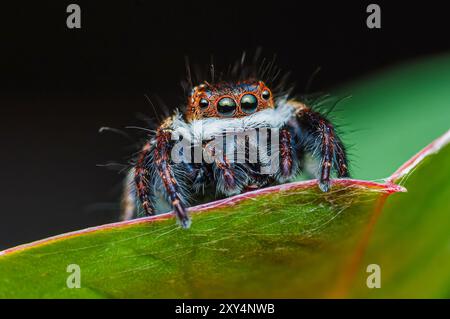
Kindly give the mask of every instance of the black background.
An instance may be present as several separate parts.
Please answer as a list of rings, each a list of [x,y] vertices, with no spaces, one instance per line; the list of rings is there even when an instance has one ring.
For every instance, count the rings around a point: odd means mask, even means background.
[[[336,316],[367,312],[368,308],[373,318],[384,316],[387,312],[400,311],[407,315],[414,313],[425,316],[429,313],[429,309],[448,309],[449,299],[425,299],[421,300],[393,299],[341,299],[337,300],[333,299],[247,299],[243,300],[217,299],[127,299],[97,299],[93,300],[87,299],[48,299],[6,300],[2,299],[0,302],[2,309],[13,308],[15,313],[25,313],[23,309],[38,311],[46,311],[50,308],[59,312],[71,309],[71,313],[78,315],[85,315],[87,311],[94,314],[104,315],[104,309],[106,308],[120,316],[138,315],[151,309],[152,314],[164,314],[164,318],[192,318],[196,315],[175,313],[176,307],[183,305],[195,305],[208,306],[217,310],[221,309],[221,304],[227,305],[232,304],[238,305],[258,303],[263,304],[274,304],[274,313],[257,314],[247,313],[222,313],[209,311],[206,318],[288,318],[300,311],[304,313],[314,312],[317,316]]]
[[[366,7],[370,2],[361,1],[349,2],[298,1],[286,2],[188,2],[162,1],[130,1],[65,1],[18,3],[1,7],[0,100],[0,200],[0,249],[58,233],[117,220],[119,194],[122,174],[96,165],[114,161],[123,162],[134,149],[133,143],[122,136],[109,133],[97,133],[101,125],[122,128],[128,125],[147,125],[138,119],[140,114],[152,117],[153,111],[143,94],[158,94],[167,105],[176,106],[182,102],[182,90],[179,82],[184,76],[184,56],[189,56],[191,61],[207,65],[212,55],[219,66],[234,62],[244,50],[252,52],[261,45],[265,56],[277,55],[278,66],[291,72],[300,92],[317,66],[323,69],[314,82],[313,89],[322,91],[397,63],[423,56],[447,51],[450,45],[448,40],[449,20],[443,3],[429,1],[425,2],[396,1],[396,5],[381,2],[382,29],[376,30],[366,28]],[[79,3],[82,13],[82,29],[66,28],[66,6],[72,2]]]

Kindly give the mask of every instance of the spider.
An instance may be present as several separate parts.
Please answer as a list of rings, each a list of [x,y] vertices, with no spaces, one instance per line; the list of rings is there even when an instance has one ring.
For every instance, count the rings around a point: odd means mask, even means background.
[[[266,81],[254,76],[245,75],[237,80],[204,81],[195,86],[191,86],[183,113],[178,111],[162,121],[153,135],[149,136],[135,159],[126,179],[124,194],[122,201],[123,206],[122,219],[129,219],[140,212],[149,215],[171,210],[175,212],[178,223],[184,228],[190,227],[191,222],[187,210],[194,198],[209,195],[214,198],[225,197],[266,186],[283,183],[296,177],[304,168],[305,155],[310,154],[317,159],[318,165],[316,174],[319,188],[324,192],[329,191],[331,184],[330,179],[333,172],[339,177],[349,177],[347,158],[345,148],[333,125],[324,115],[298,100],[289,98],[286,94],[274,94]],[[277,151],[273,155],[278,159],[275,169],[267,174],[261,174],[262,156],[257,156],[257,160],[250,163],[248,159],[250,151],[258,149],[261,139],[246,139],[244,161],[238,162],[231,160],[228,152],[218,152],[213,142],[232,128],[242,133],[263,128],[278,132],[272,143],[277,141]],[[174,155],[185,155],[193,151],[173,152],[181,137],[202,150],[202,154],[212,155],[212,160],[206,161],[203,157],[198,161],[174,161]],[[231,143],[227,142],[225,148]]]

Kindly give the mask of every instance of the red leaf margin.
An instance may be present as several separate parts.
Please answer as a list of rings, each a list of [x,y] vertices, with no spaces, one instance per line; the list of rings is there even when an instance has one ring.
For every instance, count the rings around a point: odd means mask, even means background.
[[[396,180],[410,172],[414,168],[426,157],[437,152],[450,142],[450,129],[442,136],[434,141],[419,152],[404,164],[389,177],[385,179],[385,183],[352,179],[336,179],[332,181],[332,185],[349,186],[353,186],[370,189],[376,189],[381,191],[388,195],[399,192],[407,192],[403,186],[395,184]],[[0,251],[0,257],[9,254],[27,249],[49,244],[57,240],[70,238],[98,231],[152,222],[156,222],[160,220],[164,220],[175,217],[173,212],[169,212],[161,215],[140,218],[128,221],[118,222],[96,226],[76,231],[66,233],[10,248]],[[308,180],[306,181],[294,182],[265,188],[252,191],[237,195],[227,198],[196,206],[190,208],[190,213],[195,214],[217,208],[233,205],[247,199],[254,198],[258,196],[275,192],[308,188],[317,186],[317,180]]]
[[[406,162],[389,177],[385,180],[388,182],[394,183],[402,177],[406,175],[419,165],[422,160],[426,157],[433,154],[437,153],[439,151],[449,143],[450,143],[450,129],[448,131],[428,145]]]

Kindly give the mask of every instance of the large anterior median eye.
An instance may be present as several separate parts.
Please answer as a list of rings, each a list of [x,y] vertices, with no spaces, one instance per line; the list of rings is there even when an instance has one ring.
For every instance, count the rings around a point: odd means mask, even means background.
[[[217,104],[217,109],[220,115],[229,116],[231,115],[235,112],[236,108],[236,104],[234,100],[230,98],[226,97],[225,97],[221,99],[220,99]]]
[[[241,108],[244,112],[249,113],[250,113],[254,112],[257,108],[258,104],[258,100],[257,99],[254,95],[250,94],[246,94],[241,98],[240,102]]]

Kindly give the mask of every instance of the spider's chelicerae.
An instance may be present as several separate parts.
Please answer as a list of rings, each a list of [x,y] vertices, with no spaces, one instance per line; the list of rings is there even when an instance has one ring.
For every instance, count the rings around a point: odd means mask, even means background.
[[[186,209],[199,197],[209,195],[213,198],[229,196],[254,189],[285,182],[291,180],[303,170],[305,155],[310,153],[318,162],[317,176],[320,189],[326,193],[331,187],[330,179],[333,171],[339,177],[349,177],[348,167],[345,149],[332,123],[321,114],[307,105],[284,94],[277,94],[260,78],[248,76],[233,81],[213,81],[200,83],[196,86],[192,86],[183,112],[176,112],[161,122],[154,134],[150,135],[135,159],[127,176],[123,201],[123,218],[128,220],[140,212],[150,215],[169,210],[174,211],[181,226],[185,228],[190,227],[190,219]],[[268,173],[262,173],[263,161],[266,157],[259,154],[250,162],[251,152],[259,150],[263,138],[258,135],[262,129],[277,133],[268,138],[271,145],[277,144],[276,150],[268,153],[277,166]],[[257,138],[244,137],[244,160],[236,161],[238,151],[229,145],[235,143],[237,139],[228,139],[222,143],[230,131],[245,135],[252,130],[257,132]],[[193,148],[181,150],[176,144],[183,140]],[[201,157],[190,156],[195,148],[201,149]],[[222,144],[226,150],[217,150]],[[212,143],[220,138],[220,143]],[[204,155],[209,155],[208,161]],[[235,152],[230,154],[229,149]]]

